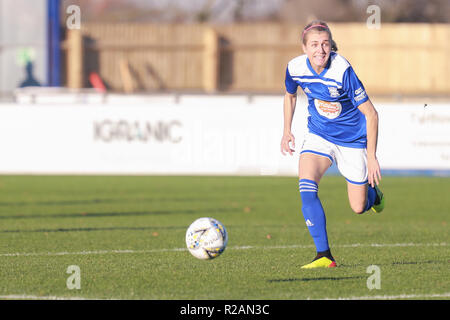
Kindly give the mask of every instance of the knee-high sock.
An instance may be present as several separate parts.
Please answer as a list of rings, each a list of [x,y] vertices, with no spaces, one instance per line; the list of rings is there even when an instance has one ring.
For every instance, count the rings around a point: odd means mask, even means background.
[[[375,188],[371,187],[371,185],[368,185],[367,195],[367,199],[366,206],[364,212],[368,210],[374,205],[377,195]]]
[[[312,237],[318,253],[329,250],[328,240],[326,228],[326,217],[322,205],[318,196],[318,186],[315,181],[306,179],[299,179],[299,189],[302,202],[302,212],[307,226]]]

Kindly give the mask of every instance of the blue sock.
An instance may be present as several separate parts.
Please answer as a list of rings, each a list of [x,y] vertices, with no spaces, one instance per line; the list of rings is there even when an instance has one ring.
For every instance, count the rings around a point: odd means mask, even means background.
[[[316,246],[317,252],[322,252],[330,249],[329,248],[326,227],[326,219],[324,211],[319,198],[318,197],[318,186],[315,181],[306,179],[299,179],[299,189],[302,202],[302,211],[306,224]]]
[[[369,183],[368,187],[367,196],[367,201],[366,206],[364,212],[365,212],[371,208],[374,205],[377,195],[375,188],[373,188]]]

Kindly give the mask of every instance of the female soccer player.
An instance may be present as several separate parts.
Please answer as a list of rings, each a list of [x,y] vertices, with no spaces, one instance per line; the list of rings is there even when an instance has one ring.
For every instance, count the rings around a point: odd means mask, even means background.
[[[321,178],[334,161],[347,182],[348,197],[350,206],[355,213],[361,214],[371,209],[376,212],[381,212],[384,207],[384,196],[377,186],[381,178],[380,168],[376,155],[378,128],[378,114],[366,93],[363,85],[358,78],[349,62],[336,52],[337,48],[328,25],[322,21],[313,21],[306,26],[302,33],[302,46],[305,54],[292,59],[287,66],[285,81],[286,91],[284,99],[284,130],[281,142],[281,151],[284,156],[288,152],[291,156],[295,149],[295,139],[291,131],[291,125],[296,105],[298,85],[302,88],[308,99],[308,131],[301,146],[299,162],[299,188],[302,205],[302,213],[317,250],[317,254],[313,261],[301,268],[336,267],[336,263],[331,253],[327,235],[325,214],[318,195],[318,186]]]

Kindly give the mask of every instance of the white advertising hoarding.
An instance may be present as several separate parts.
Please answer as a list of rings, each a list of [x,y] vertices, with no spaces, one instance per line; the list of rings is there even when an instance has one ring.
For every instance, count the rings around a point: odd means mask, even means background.
[[[229,175],[297,175],[298,153],[294,156],[283,156],[280,151],[280,143],[283,127],[282,96],[263,96],[250,98],[246,96],[182,96],[178,98],[140,101],[131,104],[124,100],[102,104],[20,104],[0,105],[0,146],[2,153],[0,164],[0,174],[117,174],[206,175],[210,174]],[[378,154],[382,169],[409,170],[450,170],[450,104],[421,105],[415,104],[375,104],[380,116]],[[293,127],[297,149],[301,146],[302,138],[306,125],[306,102],[299,97]]]

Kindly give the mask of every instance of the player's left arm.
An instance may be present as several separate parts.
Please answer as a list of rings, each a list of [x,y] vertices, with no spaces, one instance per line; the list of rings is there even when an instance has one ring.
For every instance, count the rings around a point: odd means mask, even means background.
[[[376,155],[378,135],[378,113],[369,98],[367,100],[359,105],[358,108],[365,116],[366,120],[367,136],[367,143],[368,177],[368,181],[371,186],[374,187],[374,183],[378,185],[381,179],[381,175],[379,163]]]

